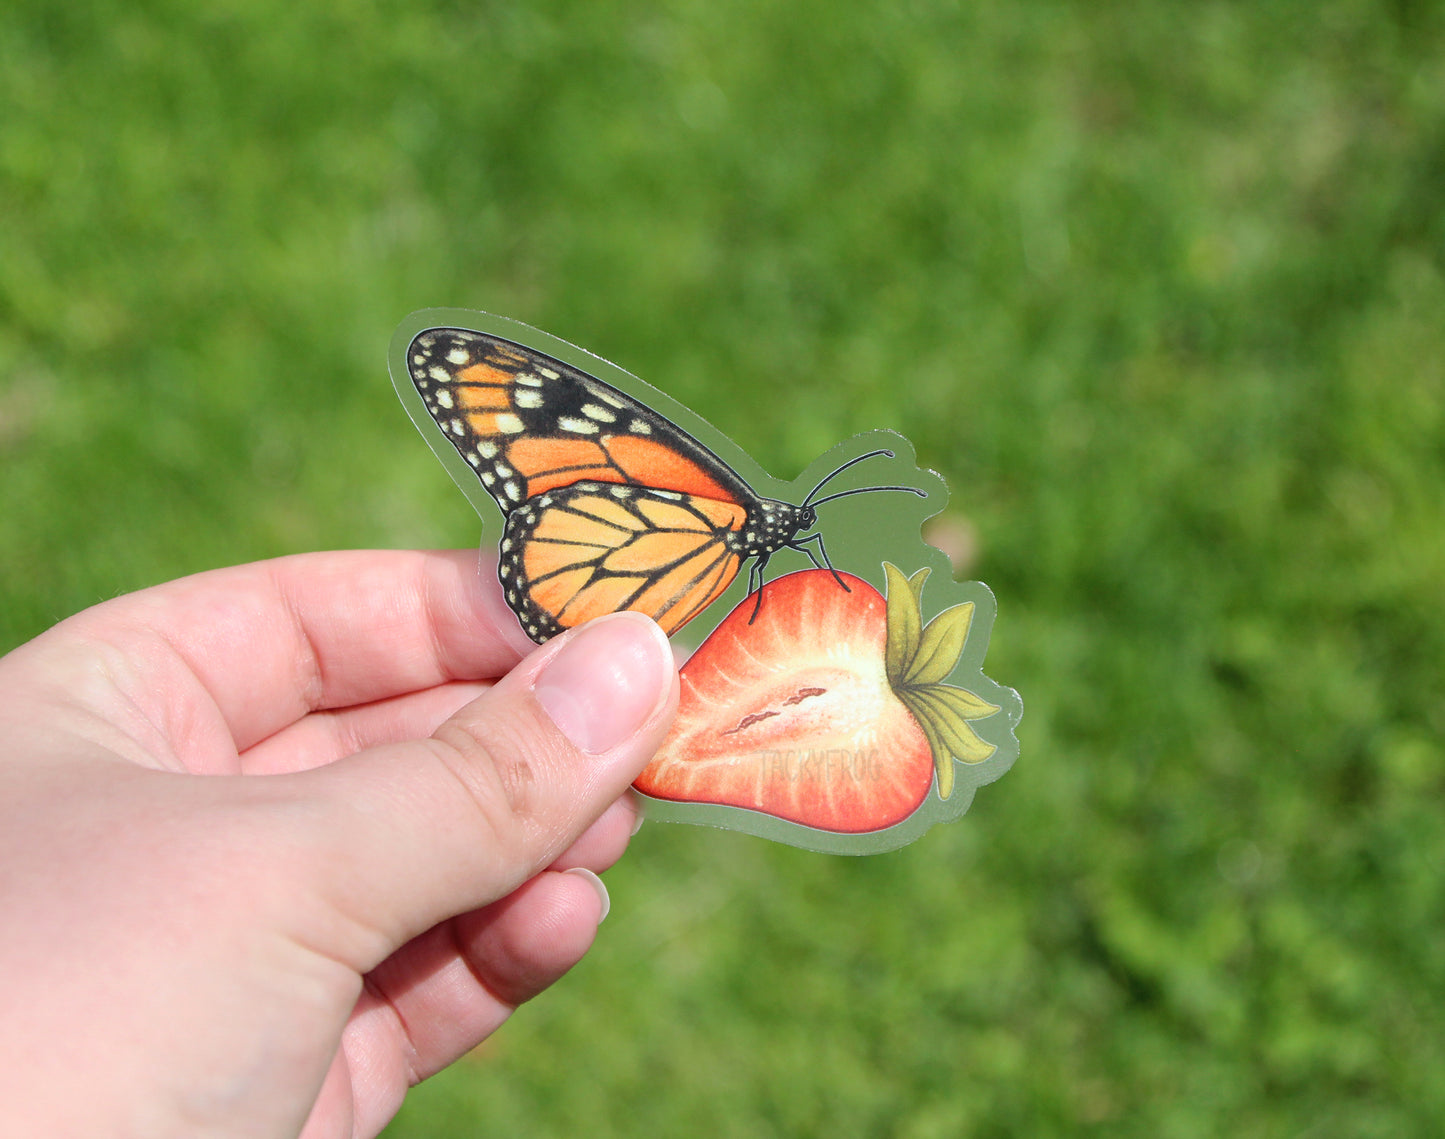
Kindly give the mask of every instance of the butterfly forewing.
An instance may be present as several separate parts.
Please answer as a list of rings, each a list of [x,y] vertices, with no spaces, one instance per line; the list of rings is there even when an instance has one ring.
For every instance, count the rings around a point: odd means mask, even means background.
[[[617,389],[560,361],[501,339],[462,329],[431,329],[416,336],[408,352],[409,371],[429,413],[505,513],[547,490],[584,480],[660,488],[744,504],[754,497],[747,484],[714,454],[651,409]]]

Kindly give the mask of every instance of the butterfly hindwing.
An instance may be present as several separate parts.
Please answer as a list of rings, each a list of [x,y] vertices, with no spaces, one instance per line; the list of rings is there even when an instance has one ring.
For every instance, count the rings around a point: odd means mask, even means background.
[[[734,535],[747,521],[747,511],[741,505],[668,490],[586,480],[540,494],[509,514],[502,542],[499,572],[506,598],[529,635],[538,641],[597,616],[629,608],[648,612],[670,635],[718,597],[735,578],[742,561]]]

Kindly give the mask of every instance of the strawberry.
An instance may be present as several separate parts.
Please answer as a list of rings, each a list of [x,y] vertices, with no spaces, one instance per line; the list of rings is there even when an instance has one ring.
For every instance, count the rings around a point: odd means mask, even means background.
[[[966,722],[993,714],[998,708],[944,681],[962,653],[973,615],[973,603],[952,606],[923,625],[920,599],[927,568],[909,578],[885,562],[888,598],[854,575],[815,569],[788,574],[769,584],[760,611],[749,596],[720,623],[682,668],[679,714],[670,734],[634,786],[654,798],[735,805],[832,832],[857,833],[879,830],[904,820],[921,806],[934,786],[944,800],[953,792],[953,759],[977,764],[995,751]]]

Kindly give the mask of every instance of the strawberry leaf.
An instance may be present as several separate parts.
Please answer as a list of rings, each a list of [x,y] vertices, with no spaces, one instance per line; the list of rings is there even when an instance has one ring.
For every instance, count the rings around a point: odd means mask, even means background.
[[[957,686],[942,684],[927,685],[930,695],[952,711],[957,717],[966,721],[985,718],[999,711],[999,706],[991,704],[972,693]]]
[[[902,683],[909,686],[940,683],[950,674],[961,656],[970,627],[975,607],[973,601],[948,608],[933,618],[922,630],[918,651],[906,670]]]
[[[923,587],[932,570],[928,567],[922,567],[907,579],[908,584],[921,611]]]
[[[921,635],[920,604],[914,593],[910,582],[897,567],[887,562],[883,562],[886,580],[886,609],[887,637],[885,653],[886,673],[895,690],[901,686],[902,679],[917,652]]]
[[[900,697],[921,728],[933,756],[937,778],[937,788],[940,799],[946,800],[951,796],[954,786],[953,758],[949,748],[937,730],[933,727],[930,714],[915,698],[917,694],[910,690],[905,690]]]
[[[953,693],[977,700],[963,690],[941,685],[931,685],[908,690],[913,699],[908,702],[909,709],[918,708],[920,725],[927,723],[929,728],[936,733],[953,757],[967,764],[979,763],[989,758],[998,749],[979,737],[955,707]]]

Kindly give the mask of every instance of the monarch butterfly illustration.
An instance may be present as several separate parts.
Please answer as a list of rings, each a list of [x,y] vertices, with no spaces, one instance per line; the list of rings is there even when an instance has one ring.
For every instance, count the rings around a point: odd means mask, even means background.
[[[849,461],[824,478],[799,505],[760,497],[738,473],[701,443],[637,399],[562,361],[496,336],[459,328],[432,328],[417,334],[406,351],[407,370],[428,412],[501,509],[505,520],[498,571],[506,600],[529,636],[538,643],[594,617],[625,609],[646,612],[670,635],[719,598],[749,559],[748,593],[760,592],[764,569],[773,553],[791,547],[831,570],[821,532],[804,533],[817,523],[816,507],[835,498],[876,490],[922,491],[913,487],[867,487],[814,497],[832,477],[855,464],[892,451],[875,451]]]

